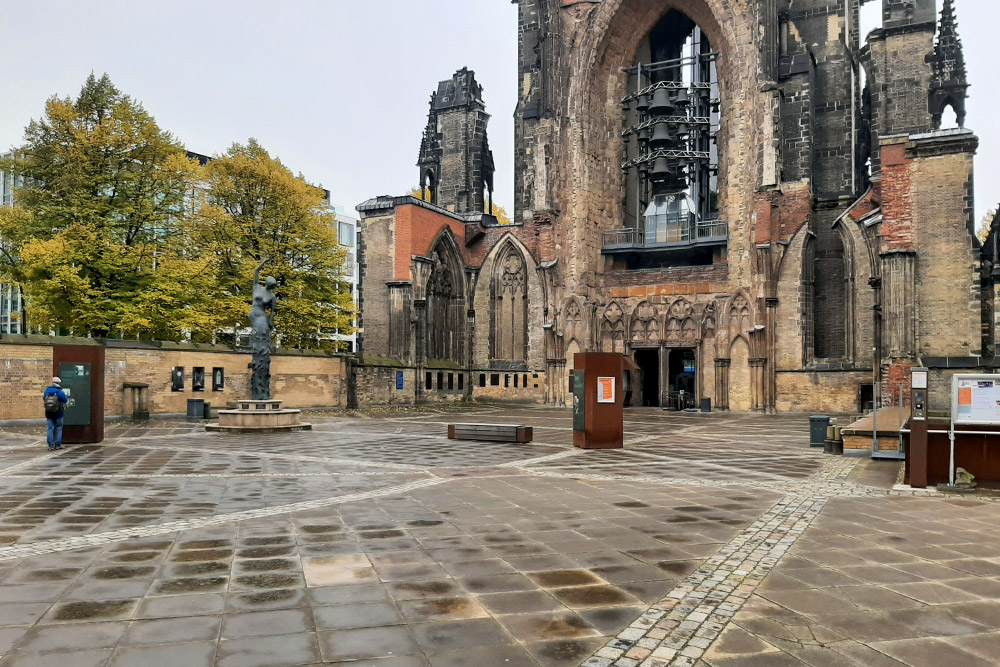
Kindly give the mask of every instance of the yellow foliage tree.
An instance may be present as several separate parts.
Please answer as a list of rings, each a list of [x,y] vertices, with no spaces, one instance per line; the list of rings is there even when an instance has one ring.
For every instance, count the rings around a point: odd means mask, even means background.
[[[181,339],[192,326],[184,310],[159,318],[143,310],[143,293],[163,287],[169,275],[156,272],[157,261],[185,262],[184,244],[173,232],[182,212],[186,189],[197,168],[171,134],[160,129],[142,105],[120,92],[105,74],[100,79],[90,75],[76,100],[53,97],[46,104],[44,118],[30,122],[25,131],[25,142],[0,168],[11,171],[22,185],[14,190],[17,206],[0,218],[0,235],[4,239],[3,273],[23,288],[29,326],[44,329],[64,329],[79,335],[145,337]],[[190,293],[187,310],[200,308],[199,298],[210,287],[212,276],[191,269],[186,272],[192,279],[182,284]]]
[[[334,216],[324,205],[322,190],[307,183],[301,175],[296,176],[252,138],[245,144],[235,144],[222,156],[205,165],[203,176],[208,192],[191,221],[189,233],[200,258],[213,267],[221,289],[215,306],[226,327],[245,328],[254,269],[263,259],[269,260],[262,274],[274,276],[278,280],[276,326],[282,346],[307,348],[343,346],[329,337],[333,334],[351,334],[356,313],[349,283],[345,280],[344,263],[347,253],[338,245]]]

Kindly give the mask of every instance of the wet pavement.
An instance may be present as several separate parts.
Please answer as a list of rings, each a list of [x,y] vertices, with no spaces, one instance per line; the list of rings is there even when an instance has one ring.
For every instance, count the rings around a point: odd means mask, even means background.
[[[985,500],[889,495],[899,464],[827,456],[807,446],[807,417],[668,413],[640,409],[627,412],[626,450],[575,451],[568,410],[481,407],[370,417],[315,417],[313,432],[253,436],[205,433],[196,423],[159,421],[109,425],[106,442],[47,453],[41,429],[19,428],[0,433],[0,667],[19,665],[478,665],[774,665],[977,664],[1000,651],[1000,505]],[[534,427],[534,444],[451,442],[444,437],[447,422],[525,423]]]

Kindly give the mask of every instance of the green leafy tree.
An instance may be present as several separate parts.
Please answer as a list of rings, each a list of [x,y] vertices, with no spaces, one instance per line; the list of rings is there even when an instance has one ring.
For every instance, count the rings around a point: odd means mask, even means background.
[[[180,338],[203,323],[204,317],[189,317],[197,308],[182,308],[163,317],[152,310],[148,291],[183,287],[196,303],[200,294],[213,292],[214,274],[197,270],[195,264],[174,271],[158,272],[158,264],[178,267],[197,258],[186,258],[186,244],[174,233],[183,217],[185,194],[198,168],[171,134],[160,129],[142,105],[117,89],[106,74],[100,78],[89,76],[76,100],[54,97],[47,101],[44,117],[27,125],[23,144],[0,168],[11,170],[23,185],[15,189],[16,210],[0,219],[0,235],[4,239],[3,272],[24,289],[30,327],[45,329],[67,329],[79,335]],[[166,284],[171,277],[185,277],[178,285]]]
[[[296,176],[277,159],[272,157],[256,140],[251,139],[245,144],[233,144],[226,154],[210,162],[204,169],[205,199],[190,224],[190,234],[200,255],[213,263],[221,290],[216,309],[228,327],[239,329],[247,326],[247,316],[254,269],[262,260],[269,259],[262,274],[274,276],[278,280],[276,325],[282,346],[309,348],[342,346],[328,337],[334,333],[352,333],[355,313],[352,295],[344,273],[345,251],[338,245],[334,215],[324,204],[322,190],[307,183],[301,175]]]

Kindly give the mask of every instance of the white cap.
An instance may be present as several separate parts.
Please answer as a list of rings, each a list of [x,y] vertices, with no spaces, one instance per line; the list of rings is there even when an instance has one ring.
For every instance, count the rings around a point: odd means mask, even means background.
[[[61,385],[61,378],[57,376],[56,376],[52,378],[52,384],[59,385]]]

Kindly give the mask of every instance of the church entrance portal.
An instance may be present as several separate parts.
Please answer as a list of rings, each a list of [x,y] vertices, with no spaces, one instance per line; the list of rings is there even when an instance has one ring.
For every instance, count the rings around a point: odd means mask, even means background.
[[[640,400],[633,403],[646,407],[659,407],[660,403],[660,358],[658,349],[640,349],[634,351],[634,359],[640,369],[641,377],[641,393]]]
[[[679,410],[696,407],[697,396],[696,391],[696,357],[694,349],[675,349],[670,351],[668,382],[669,407]]]

